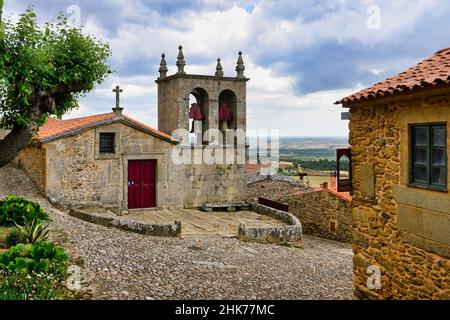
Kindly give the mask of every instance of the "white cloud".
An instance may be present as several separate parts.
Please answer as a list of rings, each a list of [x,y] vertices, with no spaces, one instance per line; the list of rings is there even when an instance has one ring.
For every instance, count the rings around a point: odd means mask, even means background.
[[[176,18],[170,17],[162,17],[153,11],[154,19],[145,24],[125,23],[117,27],[117,32],[112,39],[105,31],[98,28],[94,18],[90,18],[87,25],[88,29],[94,32],[100,32],[111,44],[113,51],[112,61],[121,65],[133,59],[146,58],[154,58],[165,50],[168,62],[174,63],[176,58],[178,44],[184,44],[187,63],[186,71],[190,72],[189,58],[215,59],[219,56],[226,59],[229,54],[236,54],[239,49],[247,40],[248,21],[250,14],[245,10],[236,5],[225,11],[198,12],[190,11]]]
[[[187,64],[186,69],[187,73],[214,74],[217,57],[221,57],[225,75],[234,76],[238,50],[243,50],[247,76],[252,79],[248,84],[248,126],[255,128],[279,128],[282,135],[346,135],[348,123],[340,120],[340,108],[331,103],[361,88],[361,84],[342,90],[319,91],[303,95],[296,94],[296,84],[304,74],[280,74],[279,70],[286,70],[283,58],[269,66],[263,66],[257,63],[259,56],[272,56],[301,55],[303,49],[329,41],[340,43],[356,43],[362,46],[369,46],[391,41],[411,33],[420,17],[436,8],[443,1],[433,0],[418,0],[376,1],[381,10],[381,29],[368,29],[366,23],[368,18],[367,7],[373,4],[372,0],[352,1],[312,1],[298,2],[258,1],[252,10],[245,10],[250,1],[236,1],[232,6],[228,0],[203,0],[198,2],[204,6],[200,11],[187,9],[171,15],[162,14],[140,0],[129,0],[125,6],[122,0],[110,0],[107,6],[108,10],[115,10],[113,28],[111,21],[101,20],[99,12],[82,11],[82,22],[88,32],[111,43],[113,54],[111,61],[112,69],[123,69],[131,62],[159,61],[160,52],[166,52],[169,74],[174,73],[178,45],[183,43]],[[157,62],[152,70],[132,70],[125,76],[120,73],[111,75],[108,80],[93,93],[81,101],[80,107],[66,117],[76,117],[96,113],[109,112],[114,105],[114,94],[110,91],[117,83],[125,90],[121,98],[127,114],[156,127],[156,85],[154,81],[158,67]],[[377,76],[392,69],[407,67],[415,63],[411,58],[400,57],[389,62],[380,62],[373,64],[369,61],[360,68]],[[6,0],[6,11],[10,13],[17,9],[16,1]],[[354,83],[358,83],[359,79],[354,79]]]
[[[133,97],[131,98],[147,96],[156,90],[156,85],[152,76],[132,76],[126,77],[115,74],[109,77],[102,86],[95,91],[96,95],[103,97],[108,97],[113,98],[114,96],[112,89],[118,84],[124,91],[122,95],[128,98]]]
[[[383,73],[384,71],[385,73],[385,69],[381,68],[379,69],[375,68],[371,68],[373,69],[369,69],[369,73],[370,72],[375,75],[379,75]]]
[[[344,1],[334,5],[332,10],[328,10],[318,18],[306,21],[302,15],[308,8],[302,8],[300,4],[297,9],[297,16],[289,20],[271,13],[281,4],[277,2],[265,1],[258,5],[251,16],[249,26],[251,26],[250,36],[256,40],[259,50],[271,50],[292,51],[300,48],[304,48],[328,40],[332,40],[342,43],[355,40],[364,45],[371,45],[396,38],[413,30],[416,20],[429,11],[434,10],[438,7],[439,0],[419,0],[413,1],[403,0],[395,1],[377,1],[380,11],[380,29],[368,29],[367,20],[371,17],[366,8],[373,5],[373,1],[350,2]]]

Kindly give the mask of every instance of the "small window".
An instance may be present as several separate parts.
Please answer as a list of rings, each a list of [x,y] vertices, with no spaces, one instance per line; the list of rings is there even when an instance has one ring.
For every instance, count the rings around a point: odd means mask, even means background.
[[[114,147],[115,143],[114,141],[115,137],[115,133],[100,133],[100,137],[99,150],[100,153],[115,153],[115,149]]]
[[[422,187],[443,190],[447,190],[447,176],[448,172],[447,163],[447,129],[445,124],[428,124],[424,125],[411,125],[411,172],[410,176],[411,184]]]

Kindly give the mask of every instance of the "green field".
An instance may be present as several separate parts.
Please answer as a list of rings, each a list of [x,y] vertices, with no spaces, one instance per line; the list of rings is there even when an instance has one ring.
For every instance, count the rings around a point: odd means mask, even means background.
[[[309,186],[314,188],[318,188],[323,182],[327,182],[330,187],[331,183],[331,177],[329,176],[307,176],[306,178],[309,182]]]
[[[294,167],[300,167],[302,172],[308,173],[307,179],[311,187],[319,187],[324,181],[331,185],[331,179],[329,172],[336,170],[336,148],[348,148],[348,141],[347,137],[326,137],[322,138],[308,137],[280,137],[279,161],[293,162]],[[348,170],[348,160],[341,162],[341,169]]]

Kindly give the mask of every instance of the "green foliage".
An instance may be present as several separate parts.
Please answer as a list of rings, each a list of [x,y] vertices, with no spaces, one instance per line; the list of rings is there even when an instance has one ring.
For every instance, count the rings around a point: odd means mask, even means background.
[[[9,226],[18,225],[23,226],[32,222],[36,218],[40,222],[48,219],[48,214],[41,208],[39,204],[19,197],[9,196],[7,198],[0,201],[0,226]]]
[[[64,300],[73,298],[73,293],[65,287],[65,280],[63,277],[50,274],[34,273],[29,274],[15,273],[0,274],[0,300]]]
[[[68,257],[62,248],[57,248],[53,243],[47,242],[40,242],[35,244],[19,244],[11,248],[0,256],[0,269],[8,273],[11,272],[16,272],[26,274],[33,272],[53,274],[58,275],[65,276],[66,268]]]
[[[33,94],[41,92],[50,92],[56,103],[54,110],[45,112],[59,117],[68,111],[77,107],[78,98],[93,90],[95,85],[101,83],[111,71],[107,61],[111,54],[109,45],[98,40],[94,37],[83,34],[82,29],[70,26],[67,22],[67,18],[61,14],[55,22],[48,22],[43,25],[38,24],[37,19],[32,7],[29,7],[20,17],[18,22],[14,23],[9,20],[5,20],[5,35],[3,44],[0,49],[0,127],[9,129],[16,125],[27,126],[30,120],[30,108]]]
[[[280,147],[279,151],[281,156],[294,156],[297,158],[335,158],[336,156],[336,151],[335,149],[327,148],[308,148],[304,149],[294,148]]]
[[[2,41],[3,37],[3,25],[2,18],[3,4],[3,0],[0,0],[0,41]]]
[[[287,156],[283,156],[285,157],[280,157],[280,161],[286,161],[293,162],[295,166],[299,166],[304,169],[307,169],[319,171],[335,171],[337,167],[336,164],[336,160],[323,159],[319,158],[314,160],[307,160],[299,159]],[[340,163],[342,170],[349,170],[349,161],[342,159]]]
[[[25,243],[26,241],[26,236],[22,229],[17,227],[10,230],[6,237],[6,244],[8,248],[12,247],[20,243]]]
[[[25,236],[25,243],[36,244],[34,243],[42,242],[48,239],[48,233],[49,235],[48,226],[44,226],[42,222],[40,222],[38,218],[34,217],[31,222],[27,223],[24,227],[20,227],[20,228],[22,232]]]

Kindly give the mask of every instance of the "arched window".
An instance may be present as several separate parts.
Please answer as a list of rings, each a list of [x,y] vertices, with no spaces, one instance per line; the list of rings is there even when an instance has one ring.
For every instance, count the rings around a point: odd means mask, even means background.
[[[201,88],[196,88],[192,90],[189,96],[189,121],[190,139],[190,143],[197,144],[203,143],[203,135],[205,131],[209,128],[209,112],[208,101],[209,101],[207,92]]]
[[[336,161],[337,169],[337,191],[341,192],[352,191],[352,182],[351,159],[351,149],[337,149],[337,157]]]
[[[219,128],[223,135],[223,143],[226,144],[227,142],[231,144],[231,143],[236,144],[236,139],[233,140],[235,142],[227,141],[234,138],[227,138],[227,135],[234,132],[237,128],[237,100],[236,96],[233,91],[229,90],[223,90],[219,96],[219,108],[218,112],[219,122]]]

